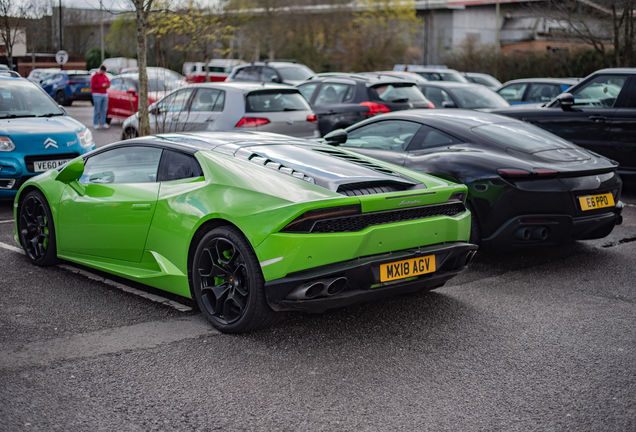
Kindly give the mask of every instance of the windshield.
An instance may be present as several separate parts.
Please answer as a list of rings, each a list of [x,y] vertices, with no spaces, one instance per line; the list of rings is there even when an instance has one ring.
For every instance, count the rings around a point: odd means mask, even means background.
[[[536,126],[526,123],[511,123],[489,124],[472,128],[473,132],[481,136],[492,140],[501,145],[529,153],[546,150],[568,148],[572,148],[572,145],[567,141],[559,137]]]
[[[293,111],[305,110],[310,111],[310,107],[302,95],[297,91],[277,90],[275,91],[264,91],[252,92],[247,95],[246,102],[246,112],[270,112]]]
[[[505,99],[498,94],[487,88],[482,86],[475,85],[474,87],[456,88],[450,88],[446,89],[459,101],[460,108],[470,109],[487,108],[496,108],[509,107],[510,105]]]
[[[303,81],[316,74],[312,70],[307,67],[303,65],[297,65],[295,66],[286,67],[282,67],[276,68],[284,80],[289,81]]]
[[[0,118],[34,117],[39,116],[44,116],[63,115],[62,111],[54,101],[38,86],[29,81],[23,80],[2,80],[0,83]]]
[[[468,83],[469,81],[463,76],[459,72],[449,71],[442,71],[444,72],[436,71],[414,71],[419,75],[425,78],[429,81],[444,81],[457,82]]]
[[[169,77],[158,76],[154,74],[149,75],[148,82],[148,92],[157,92],[170,91],[175,89],[179,87],[178,83],[173,79]],[[134,80],[136,90],[139,90],[139,73],[133,74],[126,74],[126,78]]]
[[[424,96],[417,86],[410,84],[400,84],[395,83],[391,84],[384,84],[375,86],[370,88],[371,100],[378,100],[388,102],[406,102],[423,101],[425,100]]]

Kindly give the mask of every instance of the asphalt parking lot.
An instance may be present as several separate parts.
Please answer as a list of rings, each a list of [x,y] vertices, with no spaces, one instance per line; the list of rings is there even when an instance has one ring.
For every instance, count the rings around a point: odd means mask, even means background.
[[[404,296],[316,315],[292,314],[273,328],[236,337],[214,332],[198,312],[194,302],[67,263],[45,269],[31,266],[12,238],[12,203],[0,202],[0,418],[0,431],[555,431],[636,431],[636,190],[625,192],[624,222],[605,239],[577,242],[558,247],[508,252],[481,252],[469,270],[434,292]],[[118,139],[117,124],[106,131],[94,131],[98,146]],[[89,107],[77,106],[68,112],[88,125],[92,120]]]

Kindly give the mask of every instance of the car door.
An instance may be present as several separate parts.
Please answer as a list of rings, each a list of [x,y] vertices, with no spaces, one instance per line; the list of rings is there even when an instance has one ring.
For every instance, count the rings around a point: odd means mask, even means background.
[[[124,78],[124,82],[125,92],[122,94],[120,99],[121,103],[122,117],[126,118],[136,113],[138,109],[138,82],[132,79]]]
[[[496,92],[505,99],[512,105],[520,104],[524,103],[524,96],[528,87],[528,83],[511,83],[500,88]]]
[[[162,152],[162,148],[141,146],[124,146],[99,153],[86,159],[84,173],[78,182],[85,187],[84,193],[78,193],[71,185],[65,188],[59,203],[59,215],[57,225],[59,246],[62,252],[134,262],[141,262],[148,231],[155,210],[159,188],[157,173]]]
[[[152,130],[156,133],[178,132],[190,130],[189,115],[189,104],[191,96],[194,91],[194,88],[186,88],[171,93],[157,103],[155,107],[154,114],[149,117]]]
[[[626,97],[620,98],[617,102],[616,110],[607,122],[608,128],[608,135],[607,146],[604,148],[598,148],[598,153],[617,161],[620,165],[619,172],[623,173],[629,170],[631,175],[636,175],[636,77],[632,76],[629,83],[625,86],[626,92]]]
[[[126,97],[126,91],[123,78],[114,78],[111,82],[111,86],[107,89],[108,99],[108,112],[107,116],[110,118],[115,117],[124,117],[122,106]]]
[[[316,90],[314,99],[312,103],[312,108],[317,117],[319,131],[322,136],[335,129],[349,126],[364,118],[363,113],[368,111],[368,107],[353,103],[355,92],[355,82],[341,82],[333,80],[325,82]]]
[[[538,121],[537,125],[565,139],[589,149],[602,153],[602,148],[606,147],[608,139],[608,133],[609,119],[613,118],[617,109],[615,105],[629,76],[625,74],[600,74],[571,90],[574,100],[574,106],[563,109],[560,105],[544,110]]]
[[[181,116],[183,122],[181,131],[208,130],[215,129],[215,122],[221,115],[224,109],[226,92],[218,89],[210,88],[199,88],[193,95],[187,109]]]
[[[452,147],[463,143],[463,141],[440,130],[426,125],[422,125],[416,136],[410,141],[407,149],[408,153],[404,166],[408,168],[427,173],[441,175],[447,177],[458,178],[458,173],[446,171],[448,166],[453,166],[452,160],[453,154],[457,154],[464,149]]]
[[[399,165],[404,166],[406,160],[407,150],[412,140],[418,136],[418,132],[422,125],[416,122],[401,120],[385,120],[366,124],[357,128],[348,130],[348,136],[347,140],[341,147],[372,157]]]

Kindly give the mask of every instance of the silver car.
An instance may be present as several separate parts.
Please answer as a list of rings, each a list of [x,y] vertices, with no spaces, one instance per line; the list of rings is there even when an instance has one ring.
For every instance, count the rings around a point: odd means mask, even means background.
[[[299,137],[318,137],[317,119],[308,103],[298,89],[279,84],[232,82],[230,83],[205,83],[191,85],[174,91],[150,106],[150,124],[153,133],[200,131],[220,131],[243,130],[274,132]],[[138,112],[125,120],[122,127],[122,140],[138,136]]]

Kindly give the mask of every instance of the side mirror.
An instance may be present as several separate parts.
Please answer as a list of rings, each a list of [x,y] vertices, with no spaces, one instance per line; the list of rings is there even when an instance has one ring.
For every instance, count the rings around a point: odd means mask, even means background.
[[[134,96],[137,93],[135,89],[134,88],[131,88],[127,89],[126,93]]]
[[[450,101],[446,101],[442,102],[442,107],[445,108],[456,108],[456,106],[454,102]]]
[[[272,75],[271,80],[271,82],[277,83],[281,83],[281,79],[276,75]]]
[[[76,158],[65,165],[59,173],[55,179],[67,184],[71,182],[79,179],[82,175],[84,171],[84,162],[82,158]]]
[[[559,101],[561,105],[562,110],[566,111],[572,109],[573,106],[575,102],[574,100],[574,96],[570,93],[564,93],[557,98]]]
[[[347,141],[348,135],[345,129],[337,129],[329,133],[324,136],[325,143],[330,145],[337,146],[343,144]]]

